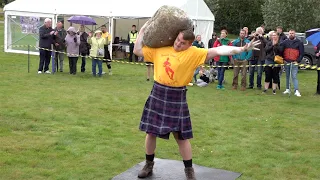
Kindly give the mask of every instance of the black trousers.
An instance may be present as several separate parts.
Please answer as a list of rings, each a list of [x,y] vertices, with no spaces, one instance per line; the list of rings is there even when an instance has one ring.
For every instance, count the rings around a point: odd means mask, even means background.
[[[81,66],[81,72],[85,72],[86,60],[86,56],[85,58],[86,54],[87,53],[81,53],[82,58],[81,56],[82,61]]]
[[[38,71],[44,71],[44,72],[49,70],[49,66],[51,58],[51,51],[48,51],[40,49],[39,51],[40,55],[40,59]]]
[[[138,60],[138,56],[137,56],[133,53],[134,47],[134,43],[130,43],[130,49],[129,47],[130,51],[129,62],[133,62],[132,61],[133,56],[135,56],[135,62],[139,61]]]
[[[265,69],[265,82],[269,82],[269,84],[272,80],[272,83],[277,84],[280,82],[279,74],[281,67],[274,67],[266,66]]]
[[[68,57],[69,59],[69,64],[70,74],[74,74],[75,75],[77,71],[77,65],[78,57]]]
[[[104,59],[107,59],[102,61],[105,61],[109,70],[111,69],[111,58],[109,50],[107,45],[105,46],[104,47]]]
[[[104,59],[111,60],[111,58],[109,50],[107,45],[105,45],[104,48]]]

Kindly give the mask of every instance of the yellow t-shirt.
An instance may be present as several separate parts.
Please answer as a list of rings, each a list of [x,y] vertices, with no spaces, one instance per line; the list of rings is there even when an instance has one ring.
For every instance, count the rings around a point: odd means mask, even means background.
[[[144,45],[143,49],[143,54],[145,61],[154,63],[154,80],[159,83],[167,86],[176,87],[180,87],[188,85],[192,80],[193,75],[196,68],[200,65],[204,64],[207,56],[208,50],[206,49],[193,47],[193,46],[184,51],[176,52],[173,47],[154,48],[150,48]]]
[[[102,34],[103,39],[104,38],[108,37],[108,42],[111,42],[111,35],[107,32],[103,33]]]

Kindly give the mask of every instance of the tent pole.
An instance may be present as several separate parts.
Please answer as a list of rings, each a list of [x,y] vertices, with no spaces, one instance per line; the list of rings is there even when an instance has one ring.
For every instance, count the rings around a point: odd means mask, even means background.
[[[112,49],[113,51],[112,45],[113,47],[113,43],[112,39],[114,39],[114,35],[113,28],[114,24],[113,26],[114,22],[113,24],[113,17],[109,17],[109,35],[111,35],[111,39],[109,47],[110,57],[111,61],[113,58],[113,54]]]

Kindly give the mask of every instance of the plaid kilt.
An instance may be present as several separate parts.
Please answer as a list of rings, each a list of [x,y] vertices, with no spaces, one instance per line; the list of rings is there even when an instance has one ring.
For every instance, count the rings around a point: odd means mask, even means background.
[[[147,100],[143,111],[139,129],[146,132],[154,135],[160,138],[169,139],[170,132],[178,132],[179,136],[179,139],[189,139],[193,138],[192,128],[190,116],[188,106],[186,100],[186,87],[169,87],[155,82],[152,90]]]

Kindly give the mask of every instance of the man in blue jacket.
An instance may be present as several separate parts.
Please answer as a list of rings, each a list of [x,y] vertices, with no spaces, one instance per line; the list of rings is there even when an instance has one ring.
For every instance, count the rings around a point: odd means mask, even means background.
[[[295,35],[295,29],[294,31],[293,29],[289,31],[289,39],[287,39],[280,44],[281,45],[282,45],[284,49],[284,53],[283,55],[285,62],[286,82],[286,91],[283,92],[283,94],[290,94],[290,90],[289,86],[290,80],[290,73],[293,82],[294,88],[294,95],[298,97],[301,97],[301,95],[298,88],[298,81],[297,77],[298,71],[298,63],[300,63],[303,57],[304,53],[304,47],[303,42],[296,38]]]
[[[242,75],[241,82],[241,91],[245,91],[247,83],[246,76],[247,78],[247,71],[248,59],[250,59],[252,55],[252,51],[247,51],[249,52],[243,52],[239,54],[233,55],[233,63],[235,67],[233,68],[234,72],[233,82],[232,85],[234,90],[236,90],[238,87],[238,77],[240,69],[241,69],[241,77]],[[245,38],[246,32],[244,29],[240,30],[240,37],[234,41],[233,41],[232,45],[238,47],[242,47],[246,45],[247,43],[251,43],[250,42],[249,40]]]

